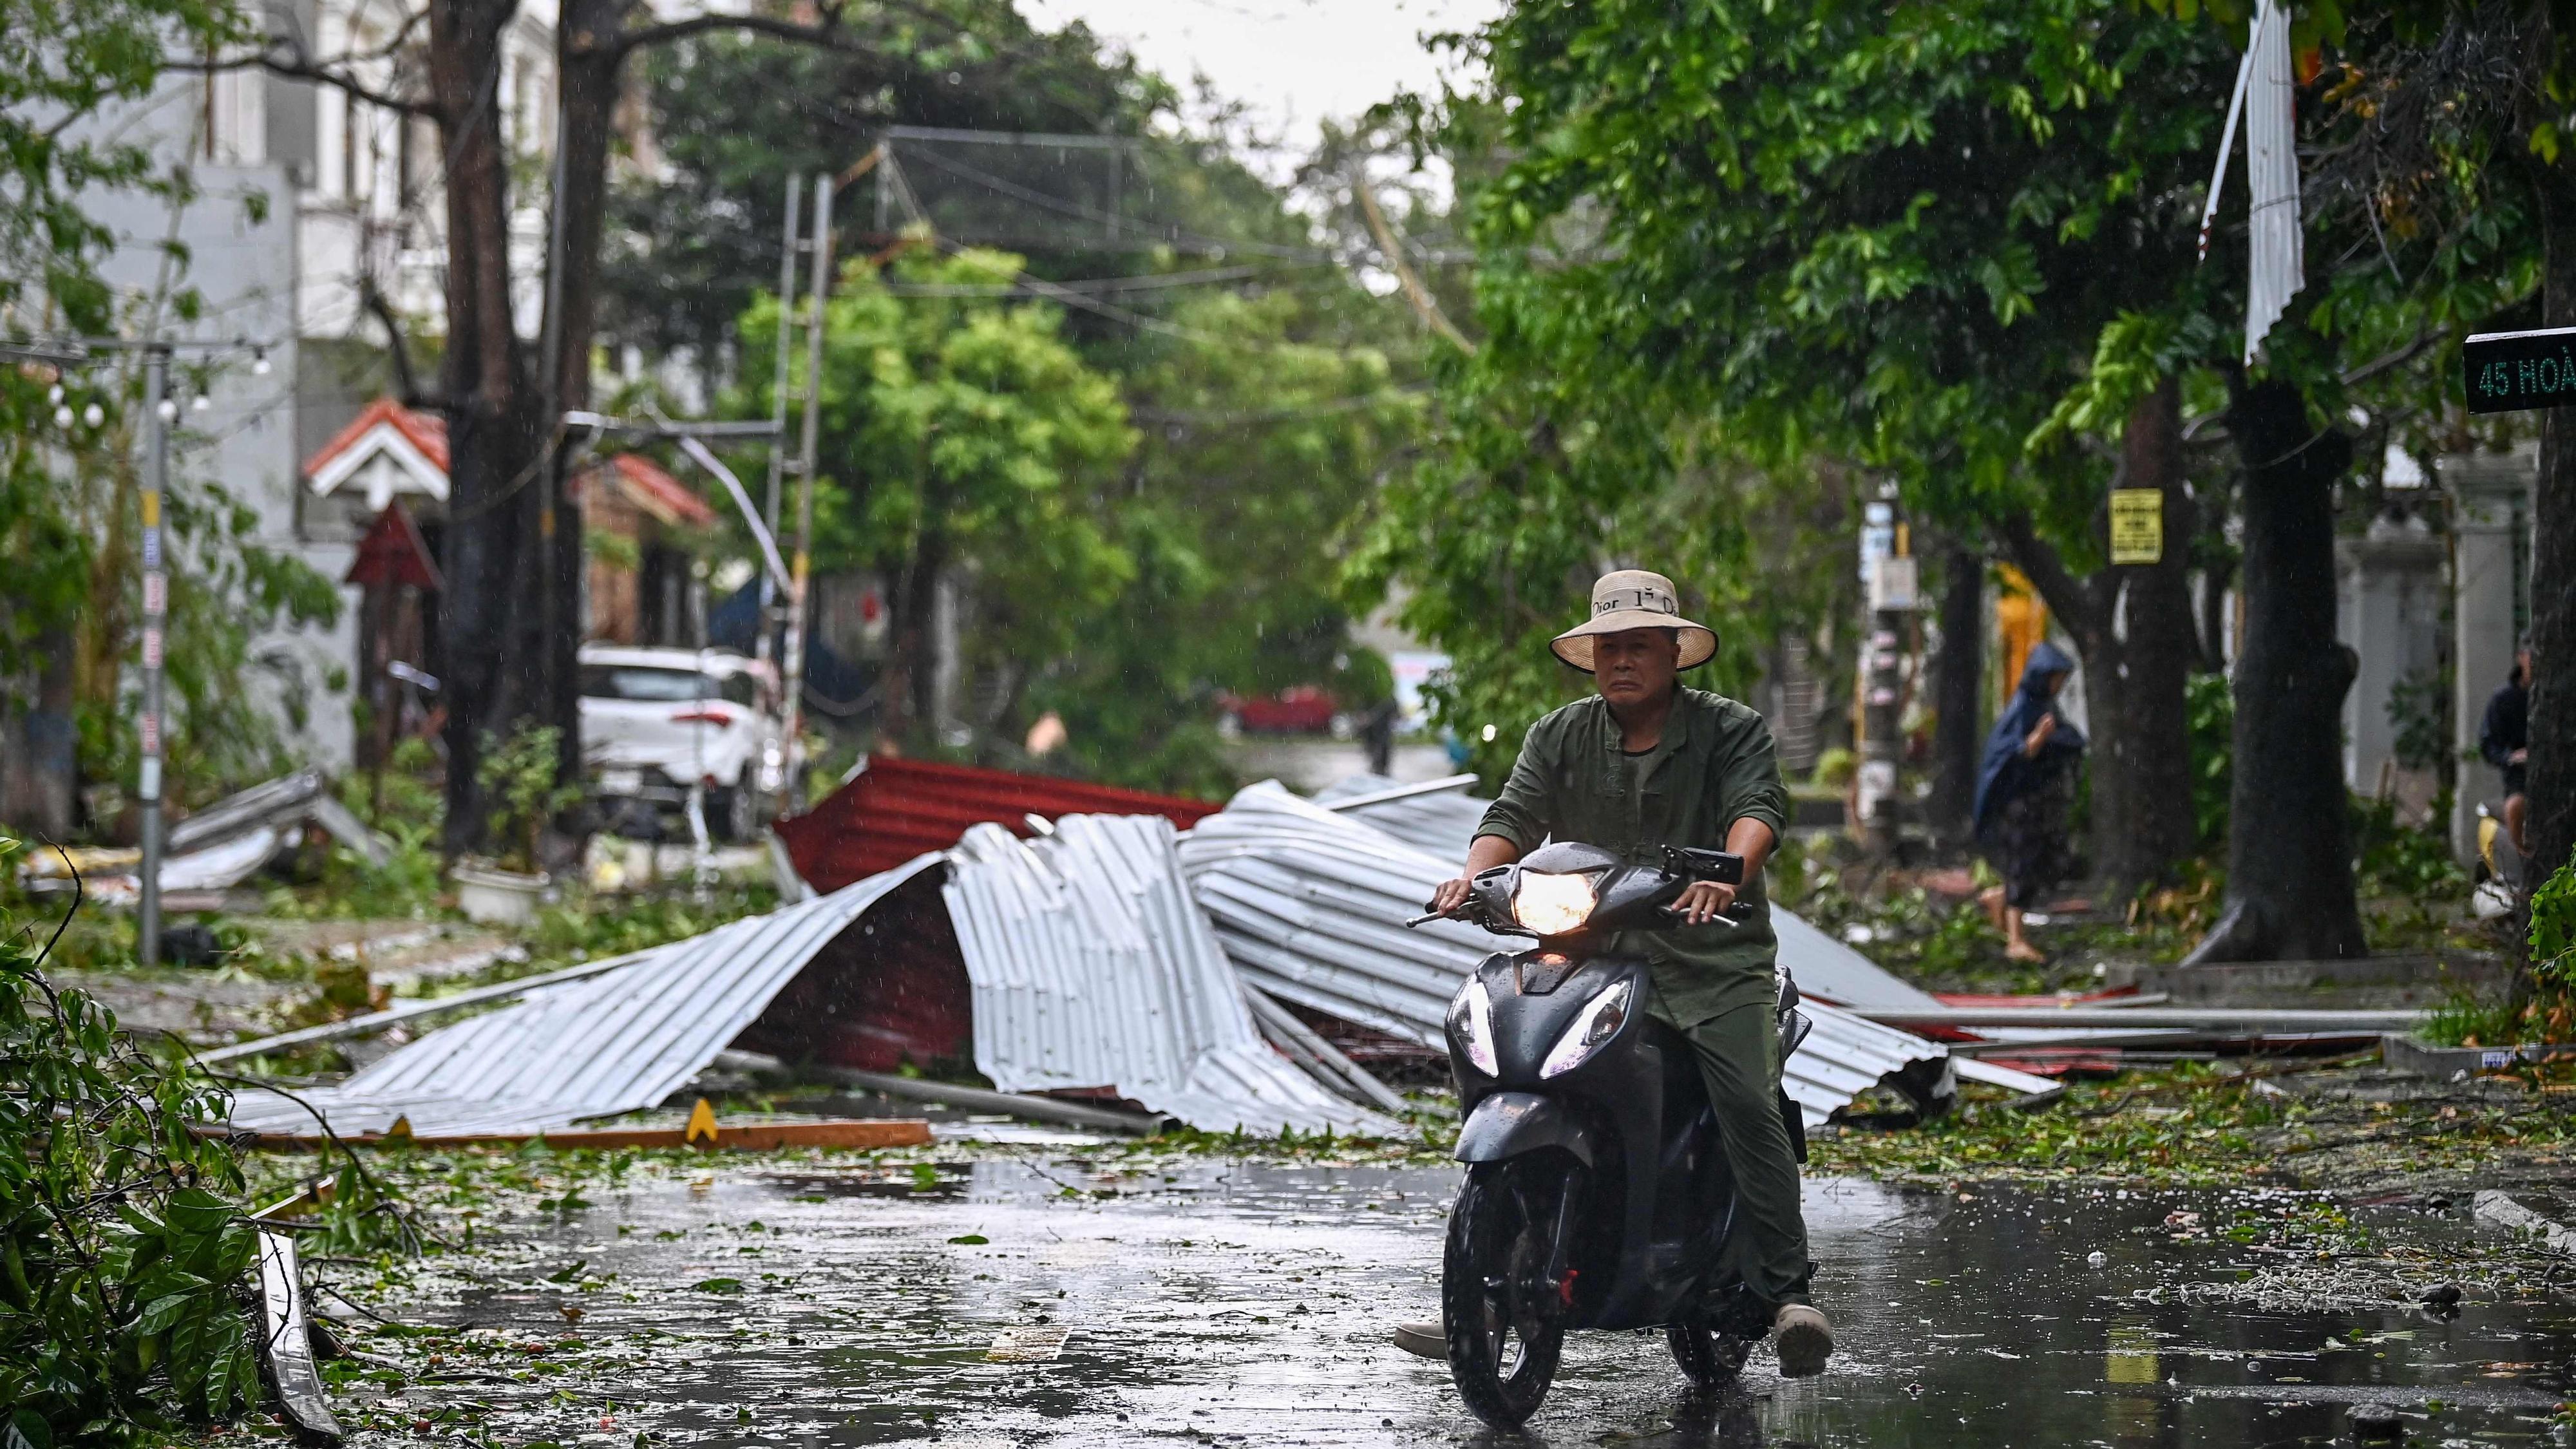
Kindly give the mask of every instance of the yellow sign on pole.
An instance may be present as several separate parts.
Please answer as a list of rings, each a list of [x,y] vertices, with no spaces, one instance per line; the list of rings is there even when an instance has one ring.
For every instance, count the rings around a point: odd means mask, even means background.
[[[2163,553],[2162,492],[2156,489],[2114,489],[2110,495],[2110,560],[2114,565],[2153,564],[2160,561]]]

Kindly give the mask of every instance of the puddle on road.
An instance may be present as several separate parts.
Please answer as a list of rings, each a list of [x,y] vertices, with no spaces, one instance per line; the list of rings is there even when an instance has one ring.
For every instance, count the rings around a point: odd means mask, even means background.
[[[744,1445],[1201,1443],[1367,1445],[1478,1441],[1440,1365],[1404,1356],[1385,1341],[1390,1321],[1434,1317],[1442,1212],[1456,1181],[1450,1171],[1193,1161],[1114,1179],[1073,1163],[1028,1156],[948,1167],[916,1181],[729,1170],[708,1183],[640,1182],[525,1238],[538,1254],[510,1285],[392,1305],[405,1317],[557,1344],[528,1382],[415,1383],[410,1409],[474,1398],[496,1405],[493,1440]],[[2274,1445],[2348,1442],[2344,1416],[2357,1401],[2400,1404],[2414,1442],[2545,1443],[2576,1344],[2576,1313],[2556,1303],[2471,1301],[2449,1322],[2400,1307],[2258,1312],[2232,1287],[2242,1269],[2282,1277],[2283,1249],[2230,1240],[2229,1227],[2298,1216],[2312,1200],[2277,1194],[2152,1196],[1899,1193],[1864,1182],[1809,1184],[1819,1300],[1834,1317],[1843,1350],[1825,1378],[1784,1384],[1758,1354],[1741,1392],[1707,1400],[1687,1393],[1657,1334],[1575,1335],[1549,1402],[1519,1445]],[[2467,1223],[2395,1206],[2362,1212],[2363,1226],[2414,1243],[2458,1240]]]

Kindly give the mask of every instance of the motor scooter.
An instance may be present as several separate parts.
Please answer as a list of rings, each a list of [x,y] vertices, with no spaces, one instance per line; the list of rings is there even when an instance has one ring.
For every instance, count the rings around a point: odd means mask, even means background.
[[[1468,1408],[1486,1424],[1509,1429],[1540,1407],[1569,1329],[1619,1330],[1661,1326],[1680,1369],[1700,1386],[1731,1382],[1770,1327],[1765,1306],[1730,1267],[1726,1250],[1736,1219],[1735,1185],[1689,1044],[1646,1011],[1653,991],[1644,957],[1610,953],[1620,930],[1670,924],[1673,903],[1693,881],[1742,882],[1741,856],[1666,846],[1657,865],[1633,865],[1596,846],[1560,841],[1475,876],[1456,917],[1534,945],[1486,957],[1459,990],[1446,1019],[1446,1041],[1464,1115],[1454,1155],[1468,1170],[1448,1223],[1442,1278],[1443,1329],[1453,1378]],[[1783,1060],[1796,1050],[1809,1027],[1785,974],[1777,1010]],[[1806,1156],[1802,1118],[1783,1092],[1778,1105],[1800,1161]]]

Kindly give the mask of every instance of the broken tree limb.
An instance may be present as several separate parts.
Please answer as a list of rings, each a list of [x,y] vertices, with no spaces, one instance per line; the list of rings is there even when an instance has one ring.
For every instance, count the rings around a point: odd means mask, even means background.
[[[200,1065],[213,1065],[303,1044],[365,1034],[410,1019],[487,1002],[507,999],[547,986],[588,978],[645,960],[661,949],[657,947],[396,1007],[351,1018],[197,1053],[194,1058]]]
[[[1242,987],[1245,1000],[1265,1036],[1304,1064],[1329,1087],[1365,1104],[1400,1116],[1407,1108],[1402,1098],[1264,992],[1248,985]]]

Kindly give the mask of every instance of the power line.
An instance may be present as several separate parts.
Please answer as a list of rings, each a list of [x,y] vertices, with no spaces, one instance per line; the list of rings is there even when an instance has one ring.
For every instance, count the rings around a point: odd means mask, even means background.
[[[1180,227],[1139,221],[1042,192],[929,150],[916,151],[915,156],[942,170],[1039,207],[1113,227],[1126,226],[1157,233],[1168,243],[1185,244],[1217,253],[1240,252],[1288,260],[1338,263],[1339,257],[1316,248],[1295,248],[1253,241],[1229,241],[1196,233]]]

